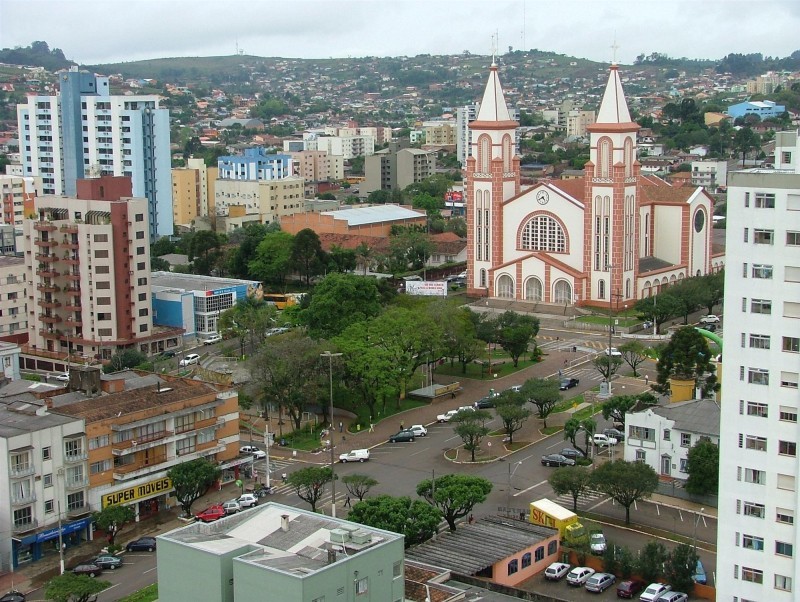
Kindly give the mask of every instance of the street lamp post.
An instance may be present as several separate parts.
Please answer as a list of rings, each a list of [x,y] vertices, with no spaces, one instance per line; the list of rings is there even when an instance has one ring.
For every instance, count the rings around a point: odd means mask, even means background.
[[[693,548],[696,555],[697,551],[697,539],[696,535],[697,527],[699,521],[702,517],[702,513],[705,511],[704,507],[701,507],[700,511],[697,514],[694,522],[693,537]]]
[[[510,517],[510,511],[512,479],[516,471],[522,463],[522,461],[517,461],[512,472],[512,464],[508,463],[508,479],[507,492],[506,515]]]
[[[333,412],[333,392],[332,369],[332,361],[334,357],[340,357],[343,353],[333,353],[327,351],[319,355],[329,359],[329,380],[330,390],[329,423],[330,421],[329,432],[330,462],[330,466],[332,474],[332,490],[331,517],[336,518],[336,491],[335,484],[336,480],[334,452],[334,443],[333,439],[334,435]]]
[[[609,285],[608,289],[609,297],[609,334],[607,354],[607,377],[606,381],[607,385],[607,394],[610,398],[612,394],[611,383],[612,346],[613,316],[613,265],[608,264],[607,267],[609,274]]]

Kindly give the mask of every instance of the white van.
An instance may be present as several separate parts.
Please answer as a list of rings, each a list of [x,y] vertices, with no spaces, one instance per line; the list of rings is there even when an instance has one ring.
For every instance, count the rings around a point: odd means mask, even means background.
[[[339,460],[344,463],[357,461],[362,462],[369,460],[370,454],[369,449],[356,449],[346,453],[339,455]]]

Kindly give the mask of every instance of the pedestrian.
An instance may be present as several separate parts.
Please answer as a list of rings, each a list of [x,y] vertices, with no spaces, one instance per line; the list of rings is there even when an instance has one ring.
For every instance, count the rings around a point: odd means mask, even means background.
[[[344,507],[351,507],[351,499],[349,495],[346,498],[344,505]]]
[[[558,371],[558,377],[561,378],[562,376],[562,371],[560,368]]]
[[[569,360],[565,358],[563,363],[564,367],[567,367],[569,363]]]
[[[645,375],[645,382],[646,386],[649,386],[649,375]]]
[[[281,476],[282,477],[282,481],[285,482],[287,479],[287,473],[283,472]]]
[[[404,428],[404,422],[405,421],[401,420],[400,425],[400,430],[403,430]]]
[[[456,398],[456,393],[454,389],[452,392],[451,390],[451,398],[454,399]]]
[[[340,421],[339,426],[339,432],[342,433],[343,431],[343,423],[344,422]]]
[[[370,434],[372,432],[374,432],[374,423],[371,421],[370,420],[369,430]]]

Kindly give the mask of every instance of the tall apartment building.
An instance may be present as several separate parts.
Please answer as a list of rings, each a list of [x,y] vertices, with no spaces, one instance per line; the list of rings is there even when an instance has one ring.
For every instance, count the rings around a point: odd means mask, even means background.
[[[0,255],[0,340],[19,342],[24,342],[27,337],[28,301],[27,291],[30,284],[27,280],[27,274],[24,257]]]
[[[466,166],[466,158],[470,155],[471,151],[469,128],[469,122],[477,119],[478,104],[472,104],[458,107],[456,113],[456,150],[458,159],[462,166]]]
[[[203,159],[195,158],[188,158],[186,167],[172,169],[172,188],[173,220],[176,225],[189,225],[196,217],[214,215],[214,200],[215,182],[218,176],[218,167],[207,167]]]
[[[596,111],[572,110],[567,114],[566,129],[566,134],[568,138],[577,138],[586,136],[588,131],[587,127],[595,123],[596,119]]]
[[[425,138],[425,146],[448,147],[456,147],[457,131],[456,122],[444,121],[423,122],[423,130]]]
[[[292,176],[292,161],[290,155],[280,154],[267,154],[264,148],[246,148],[243,155],[231,156],[223,156],[218,159],[218,178],[232,180],[276,180]]]
[[[0,224],[11,225],[16,230],[21,232],[25,211],[26,204],[30,207],[33,199],[41,189],[42,183],[40,177],[26,177],[10,175],[0,175]]]
[[[701,160],[703,161],[692,161],[691,166],[691,184],[697,186],[703,186],[708,190],[712,192],[716,191],[718,187],[727,185],[728,165],[727,161]]]
[[[361,189],[361,193],[367,193],[377,190],[386,190],[403,189],[411,184],[419,182],[428,177],[434,175],[436,167],[436,158],[435,153],[413,148],[407,148],[399,149],[398,143],[390,143],[389,148],[377,152],[365,159],[365,181]]]
[[[17,106],[20,154],[25,176],[42,176],[43,194],[75,196],[77,189],[77,181],[91,175],[127,176],[132,180],[134,196],[147,198],[151,238],[173,234],[170,170],[171,166],[169,116],[167,109],[160,108],[158,95],[129,96],[111,96],[108,78],[73,69],[59,73],[60,93],[56,96],[29,96],[26,103]]]
[[[215,185],[215,198],[216,230],[220,232],[229,232],[252,223],[268,224],[277,221],[283,216],[304,211],[304,179],[297,177],[289,177],[278,180],[266,181],[225,180],[219,178]]]
[[[800,367],[800,148],[797,132],[779,132],[776,136],[776,170],[752,169],[729,173],[728,184],[725,302],[726,337],[721,408],[717,588],[718,602],[794,601],[800,590],[800,565],[797,557],[798,539],[798,456],[800,397],[798,386]]]
[[[375,137],[368,135],[337,135],[333,136],[325,135],[319,135],[315,133],[306,133],[304,136],[307,150],[319,150],[327,152],[330,155],[340,155],[346,160],[352,159],[358,156],[371,156],[375,151]]]
[[[149,346],[165,338],[176,337],[176,333],[154,332],[152,323],[150,289],[150,246],[147,199],[130,197],[131,184],[128,178],[108,176],[96,179],[79,180],[75,197],[45,195],[34,200],[34,218],[25,219],[24,227],[27,278],[29,347],[34,352],[49,352],[63,358],[67,352],[90,357],[110,357],[116,350],[134,345],[146,353],[153,351]]]

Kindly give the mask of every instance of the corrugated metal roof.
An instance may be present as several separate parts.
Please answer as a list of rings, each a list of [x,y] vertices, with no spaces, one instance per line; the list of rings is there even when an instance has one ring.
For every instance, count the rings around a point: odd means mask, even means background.
[[[322,212],[321,215],[331,215],[334,219],[347,221],[349,226],[353,226],[392,221],[425,218],[425,213],[416,211],[397,205],[379,205],[368,207]]]
[[[720,408],[718,402],[708,399],[700,399],[674,403],[663,406],[655,406],[651,408],[654,413],[674,421],[674,429],[689,432],[718,437],[720,432]]]

